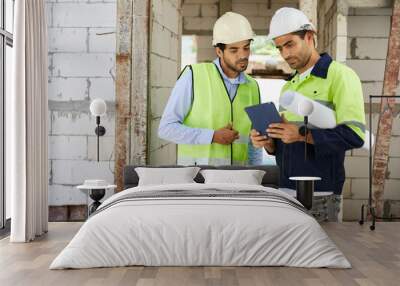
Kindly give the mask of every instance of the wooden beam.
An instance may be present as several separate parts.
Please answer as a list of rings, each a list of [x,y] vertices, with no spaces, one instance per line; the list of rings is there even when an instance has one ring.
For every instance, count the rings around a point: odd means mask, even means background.
[[[346,0],[346,1],[351,8],[380,8],[391,7],[392,1],[390,0]]]
[[[149,0],[118,0],[117,5],[117,43],[116,66],[116,112],[115,171],[114,175],[117,186],[116,192],[123,190],[123,169],[126,164],[145,164],[147,159],[147,126],[148,60],[149,18]]]
[[[133,0],[134,6],[133,32],[132,43],[133,48],[132,53],[132,62],[131,71],[132,75],[131,92],[131,109],[130,134],[129,164],[142,165],[146,165],[148,158],[147,149],[148,111],[148,87],[149,61],[150,15],[150,4],[151,0]]]
[[[379,121],[374,155],[373,160],[373,168],[372,187],[374,203],[376,208],[376,214],[378,217],[382,216],[384,192],[385,181],[388,163],[390,143],[395,104],[395,98],[382,98],[381,103]],[[393,96],[396,92],[398,81],[400,62],[400,0],[395,0],[393,4],[393,11],[386,63],[383,87],[383,95]]]
[[[223,14],[227,12],[232,11],[232,0],[220,0],[219,3],[219,17],[223,15]]]
[[[191,30],[183,29],[182,31],[182,35],[188,35],[205,36],[211,36],[213,35],[213,31],[211,30]],[[256,35],[265,35],[266,31],[267,30],[257,29],[253,29]]]

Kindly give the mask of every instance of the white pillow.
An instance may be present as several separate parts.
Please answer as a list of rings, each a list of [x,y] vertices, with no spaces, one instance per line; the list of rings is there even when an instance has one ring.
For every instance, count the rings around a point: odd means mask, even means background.
[[[201,168],[197,167],[163,168],[154,168],[138,167],[134,169],[137,173],[139,178],[138,186],[155,185],[176,184],[195,183],[194,179]]]
[[[233,183],[242,184],[257,185],[261,185],[263,177],[266,172],[261,170],[217,170],[208,169],[200,171],[200,172],[204,178],[206,183]]]

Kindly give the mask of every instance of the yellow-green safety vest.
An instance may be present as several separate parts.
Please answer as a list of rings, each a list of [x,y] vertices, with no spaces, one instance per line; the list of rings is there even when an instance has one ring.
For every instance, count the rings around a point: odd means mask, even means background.
[[[192,72],[192,105],[190,110],[184,119],[183,124],[189,127],[217,130],[231,123],[234,129],[239,132],[240,138],[236,140],[230,145],[224,145],[215,143],[205,144],[178,144],[178,165],[245,165],[248,161],[248,150],[249,136],[251,128],[251,123],[244,109],[246,107],[260,103],[260,95],[257,82],[246,74],[247,83],[240,84],[232,102],[223,80],[222,76],[214,63],[202,63],[189,66],[184,69],[190,68]]]
[[[298,73],[289,81],[282,88],[281,94],[288,90],[296,91],[311,99],[316,101],[330,108],[335,112],[337,125],[341,124],[345,124],[351,128],[363,141],[365,137],[365,117],[363,96],[361,83],[359,78],[353,70],[341,63],[332,61],[327,72],[326,78],[316,76],[312,74],[308,75],[305,79],[300,80]],[[302,124],[304,118],[287,110],[280,106],[280,111],[289,122]]]

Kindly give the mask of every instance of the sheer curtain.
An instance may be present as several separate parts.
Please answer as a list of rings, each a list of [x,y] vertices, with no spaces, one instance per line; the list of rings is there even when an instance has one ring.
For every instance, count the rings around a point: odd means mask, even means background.
[[[13,92],[9,101],[6,120],[8,121],[7,138],[7,163],[9,184],[11,191],[11,231],[10,242],[28,242],[47,232],[48,227],[48,120],[47,71],[48,67],[47,54],[47,31],[45,7],[44,0],[20,0],[15,2],[14,46]]]

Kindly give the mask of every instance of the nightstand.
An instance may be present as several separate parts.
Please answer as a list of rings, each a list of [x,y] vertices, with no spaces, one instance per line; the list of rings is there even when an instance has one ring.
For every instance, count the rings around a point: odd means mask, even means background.
[[[87,191],[88,195],[93,201],[93,203],[89,206],[88,207],[88,216],[90,216],[101,204],[100,200],[103,198],[107,189],[111,189],[116,188],[116,185],[112,185],[108,184],[105,180],[85,180],[84,184],[76,187],[81,190]]]
[[[331,201],[333,194],[333,192],[322,192],[314,191],[313,196],[313,204],[311,209],[309,213],[314,216],[315,219],[320,222],[324,221],[328,221],[328,204],[330,199]],[[278,189],[295,198],[296,198],[296,190],[291,189],[287,188],[280,188]]]

